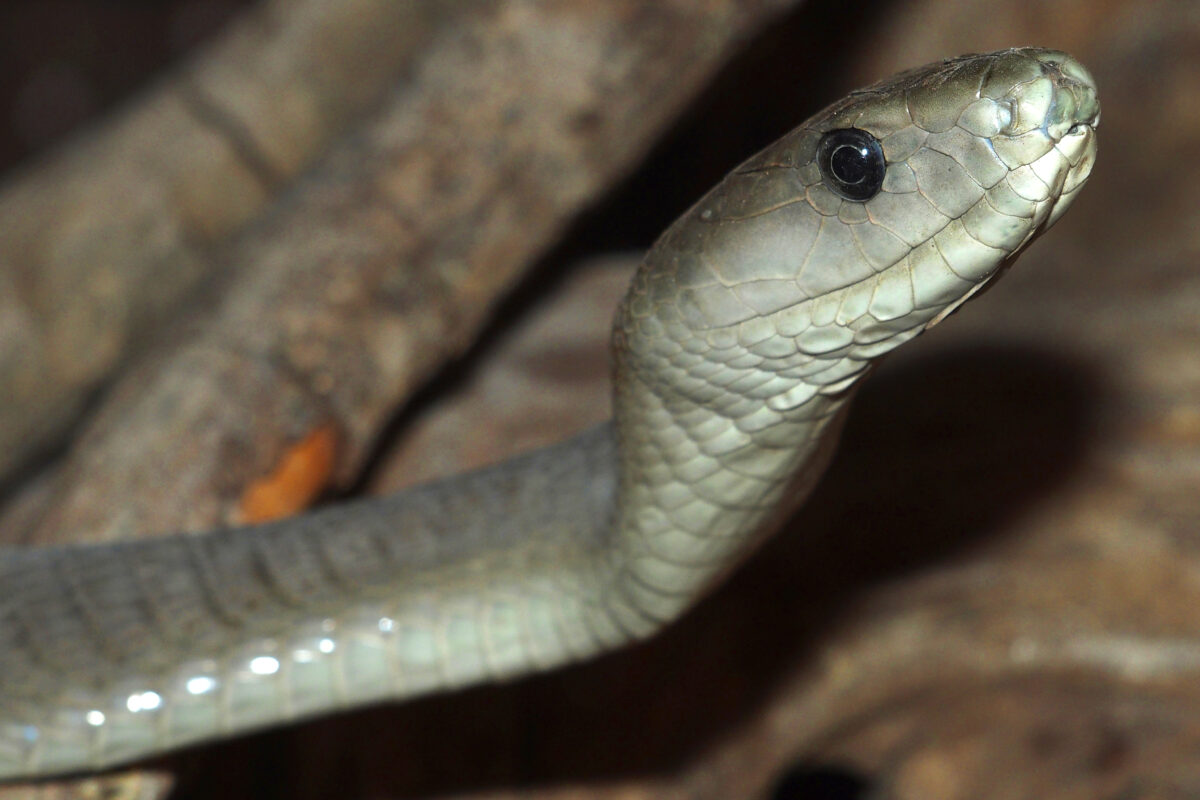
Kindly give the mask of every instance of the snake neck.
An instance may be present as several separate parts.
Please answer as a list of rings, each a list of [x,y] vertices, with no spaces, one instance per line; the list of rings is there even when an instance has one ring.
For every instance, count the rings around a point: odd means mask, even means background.
[[[624,627],[639,636],[649,635],[684,612],[748,555],[805,500],[826,468],[834,452],[846,405],[845,400],[814,399],[788,418],[762,430],[743,430],[731,419],[677,396],[666,400],[640,380],[631,377],[620,390],[630,395],[621,405],[641,409],[635,414],[618,413],[616,420],[619,468],[616,531],[621,546],[611,550],[619,560],[614,574],[612,608],[632,612]]]
[[[614,340],[615,367],[614,422],[617,445],[617,505],[613,528],[620,545],[610,549],[613,567],[609,605],[626,617],[622,626],[639,636],[649,635],[682,613],[759,545],[809,494],[831,459],[853,386],[865,372],[865,363],[841,357],[824,361],[807,357],[808,371],[818,362],[821,379],[785,375],[746,344],[745,331],[695,327],[677,304],[652,302],[656,291],[684,297],[678,285],[663,287],[677,273],[662,263],[666,253],[678,253],[678,239],[698,210],[694,209],[648,253],[617,315]]]

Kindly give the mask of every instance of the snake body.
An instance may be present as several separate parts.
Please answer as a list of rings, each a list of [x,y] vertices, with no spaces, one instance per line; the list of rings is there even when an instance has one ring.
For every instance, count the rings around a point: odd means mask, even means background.
[[[570,662],[646,637],[680,615],[804,499],[829,460],[852,391],[876,360],[946,316],[998,275],[1021,249],[1062,214],[1091,172],[1099,110],[1094,84],[1085,69],[1061,51],[1020,49],[935,63],[848,95],[738,167],[665,232],[641,264],[614,321],[615,414],[612,422],[500,465],[382,499],[356,502],[273,524],[146,541],[7,551],[0,562],[0,779],[102,768],[174,747],[353,706],[514,676]]]

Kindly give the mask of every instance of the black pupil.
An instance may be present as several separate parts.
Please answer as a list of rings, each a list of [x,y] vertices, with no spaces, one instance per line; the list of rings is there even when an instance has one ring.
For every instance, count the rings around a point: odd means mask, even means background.
[[[871,199],[881,190],[887,167],[882,147],[877,139],[867,131],[854,128],[832,130],[823,135],[817,147],[817,162],[826,186],[843,198],[859,202]]]
[[[847,145],[840,145],[833,151],[830,161],[831,172],[841,181],[846,184],[859,184],[868,176],[868,161],[870,154],[867,148],[861,146]]]

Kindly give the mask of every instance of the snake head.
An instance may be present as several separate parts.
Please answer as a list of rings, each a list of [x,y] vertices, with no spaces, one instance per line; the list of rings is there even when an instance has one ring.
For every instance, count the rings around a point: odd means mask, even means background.
[[[1092,80],[1078,63],[1055,51],[1024,49],[951,59],[902,74],[838,101],[739,167],[665,232],[643,261],[619,312],[614,333],[618,369],[614,410],[622,469],[617,504],[622,557],[615,591],[656,624],[675,617],[813,486],[828,460],[851,390],[878,359],[946,316],[996,277],[1029,242],[1065,211],[1092,169],[1099,109]]]
[[[1094,165],[1099,105],[1094,82],[1082,64],[1060,51],[1024,48],[946,60],[903,73],[839,100],[740,166],[668,230],[649,253],[625,303],[622,340],[635,355],[618,358],[637,367],[643,347],[650,360],[674,359],[677,377],[671,390],[699,400],[723,388],[749,392],[780,412],[797,408],[815,395],[843,393],[878,358],[949,315],[1002,272],[1035,236],[1052,225],[1072,202]]]

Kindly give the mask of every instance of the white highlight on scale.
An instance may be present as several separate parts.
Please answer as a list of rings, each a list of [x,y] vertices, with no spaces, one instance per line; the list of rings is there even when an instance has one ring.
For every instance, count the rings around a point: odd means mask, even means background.
[[[163,697],[156,692],[148,690],[143,692],[131,694],[126,701],[126,706],[129,711],[135,713],[146,711],[151,711],[159,709],[163,703]]]
[[[249,665],[249,669],[253,674],[265,676],[274,674],[280,670],[280,661],[273,656],[259,656],[250,660]]]
[[[185,686],[187,692],[193,695],[201,695],[212,691],[216,688],[217,684],[216,680],[209,676],[205,676],[201,675],[190,678],[186,681]]]

